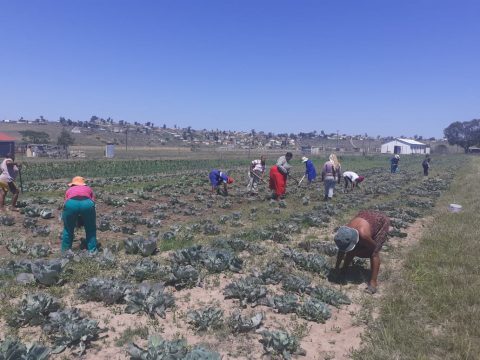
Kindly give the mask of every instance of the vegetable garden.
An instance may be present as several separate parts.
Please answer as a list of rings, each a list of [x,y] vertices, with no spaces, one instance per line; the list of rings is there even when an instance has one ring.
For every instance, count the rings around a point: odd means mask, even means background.
[[[361,291],[368,277],[369,261],[354,259],[353,270],[341,279],[333,269],[337,250],[331,238],[335,230],[361,209],[378,209],[392,218],[391,240],[384,245],[383,258],[395,257],[396,244],[401,244],[413,223],[429,215],[439,196],[446,191],[464,160],[460,157],[434,157],[432,176],[423,179],[420,157],[402,158],[400,173],[390,174],[386,156],[341,158],[343,170],[356,170],[367,178],[355,191],[343,192],[343,183],[337,186],[333,202],[323,203],[323,185],[318,182],[311,185],[289,182],[285,199],[277,202],[270,199],[270,192],[264,184],[256,197],[246,195],[247,160],[109,161],[48,162],[27,164],[23,174],[25,191],[19,202],[20,212],[0,214],[0,282],[2,287],[0,311],[0,359],[58,359],[82,355],[88,359],[182,359],[259,358],[263,355],[287,359],[299,356],[314,359],[347,358],[350,348],[358,347],[362,330],[371,318],[368,295]],[[77,232],[74,250],[61,255],[59,249],[62,226],[58,219],[68,178],[80,174],[86,177],[97,198],[97,235],[101,248],[95,255],[83,251],[82,232]],[[226,170],[236,181],[228,197],[211,194],[207,173],[214,167]],[[301,178],[304,168],[298,159],[294,164],[294,177]],[[388,267],[381,267],[380,282],[388,281]],[[324,161],[313,159],[319,170]]]

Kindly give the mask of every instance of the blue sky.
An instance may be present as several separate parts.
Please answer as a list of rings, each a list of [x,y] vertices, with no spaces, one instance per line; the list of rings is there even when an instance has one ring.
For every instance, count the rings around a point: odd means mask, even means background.
[[[311,0],[184,0],[131,1],[119,0],[0,0],[0,119],[45,117],[55,121],[61,116],[77,120],[88,120],[93,114],[101,117],[195,128],[292,132],[320,130],[352,134],[442,137],[443,129],[454,121],[465,121],[480,117],[480,25],[480,1],[406,0]]]

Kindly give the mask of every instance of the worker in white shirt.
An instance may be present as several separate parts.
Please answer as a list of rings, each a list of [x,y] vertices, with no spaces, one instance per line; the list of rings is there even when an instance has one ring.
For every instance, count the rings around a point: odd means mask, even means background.
[[[265,160],[265,156],[261,155],[260,159],[253,160],[250,165],[249,174],[249,182],[247,186],[248,192],[252,195],[256,195],[258,192],[258,183],[262,181],[266,170],[265,164],[266,164]]]
[[[346,191],[350,184],[351,189],[352,191],[355,187],[355,186],[362,182],[365,178],[362,176],[360,176],[356,173],[352,171],[344,171],[343,176],[345,184],[345,189]]]

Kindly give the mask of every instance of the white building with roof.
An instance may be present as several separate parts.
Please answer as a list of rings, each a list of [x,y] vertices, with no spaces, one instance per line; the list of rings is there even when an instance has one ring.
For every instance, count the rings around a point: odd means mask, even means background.
[[[429,145],[411,139],[397,138],[381,145],[381,153],[392,154],[430,154],[430,149]]]

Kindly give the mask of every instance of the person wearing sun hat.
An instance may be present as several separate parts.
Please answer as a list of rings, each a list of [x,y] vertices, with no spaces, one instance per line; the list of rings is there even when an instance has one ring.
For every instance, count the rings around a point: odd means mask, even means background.
[[[343,260],[342,272],[344,273],[352,261],[354,257],[366,258],[370,258],[371,273],[371,277],[366,290],[372,294],[377,291],[377,280],[380,267],[380,258],[379,253],[383,245],[386,240],[390,225],[390,219],[384,214],[378,211],[366,210],[362,210],[345,226],[341,226],[336,233],[334,238],[338,251],[335,269],[339,269]]]
[[[306,168],[305,175],[307,178],[309,184],[313,182],[315,179],[317,175],[317,173],[314,165],[312,161],[308,158],[304,156],[303,158],[302,156],[302,162],[305,163]]]
[[[62,252],[66,251],[72,248],[75,227],[79,218],[81,217],[85,229],[87,250],[93,252],[97,250],[96,227],[96,218],[95,197],[92,189],[85,183],[85,178],[76,175],[68,185],[69,187],[65,194],[65,201],[62,215],[62,219],[64,224],[64,229],[62,235],[62,241],[61,248]]]
[[[390,160],[391,166],[391,173],[395,173],[398,172],[398,167],[400,159],[400,155],[399,154],[395,154]]]
[[[349,183],[352,191],[355,187],[355,186],[364,181],[365,178],[352,171],[345,171],[342,175],[344,179],[345,185],[345,191],[347,190]]]
[[[228,195],[228,193],[227,184],[231,184],[234,183],[234,179],[230,177],[225,173],[219,170],[215,169],[213,169],[209,174],[209,179],[212,187],[211,190],[212,194],[216,189],[217,194],[220,194],[220,185],[224,184],[223,185],[223,191],[224,195]]]

